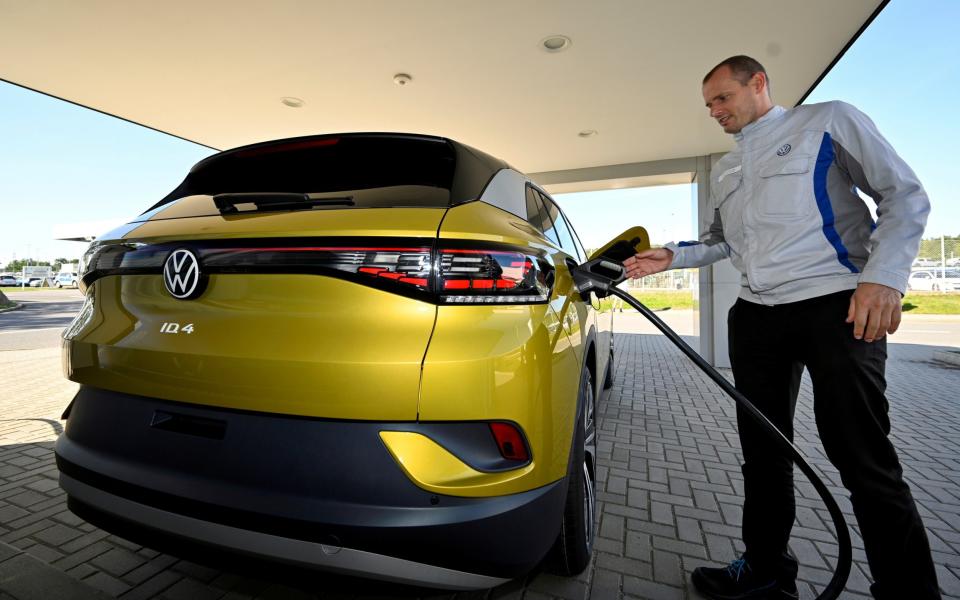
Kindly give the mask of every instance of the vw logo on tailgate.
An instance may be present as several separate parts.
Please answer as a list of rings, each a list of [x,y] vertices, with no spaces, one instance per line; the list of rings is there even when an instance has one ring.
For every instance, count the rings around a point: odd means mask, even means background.
[[[163,273],[164,283],[167,290],[174,298],[187,300],[199,296],[203,289],[202,280],[198,258],[191,250],[181,248],[174,251],[169,255],[164,265]]]

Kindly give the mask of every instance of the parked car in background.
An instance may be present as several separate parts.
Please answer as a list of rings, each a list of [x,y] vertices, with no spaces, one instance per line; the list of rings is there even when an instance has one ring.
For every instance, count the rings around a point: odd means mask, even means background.
[[[17,286],[17,278],[13,276],[7,275],[2,275],[0,278],[0,286],[6,287],[13,286]]]
[[[58,288],[67,287],[78,287],[78,279],[75,273],[64,272],[57,275],[54,284],[54,286]]]
[[[909,277],[907,284],[908,290],[943,292],[947,292],[960,291],[960,269],[934,269],[930,270],[923,270],[913,271]]]
[[[29,287],[41,287],[43,283],[44,279],[39,277],[31,277],[28,281],[26,285]]]
[[[91,523],[133,539],[205,544],[316,568],[452,589],[487,588],[527,573],[549,553],[556,573],[580,574],[590,561],[596,516],[597,435],[596,404],[601,387],[612,386],[612,312],[599,313],[599,299],[576,292],[570,270],[588,258],[567,218],[546,191],[505,162],[446,138],[400,134],[345,134],[273,141],[218,153],[195,165],[180,186],[132,223],[100,237],[84,255],[80,276],[86,302],[63,335],[66,377],[80,384],[55,451],[70,509]]]

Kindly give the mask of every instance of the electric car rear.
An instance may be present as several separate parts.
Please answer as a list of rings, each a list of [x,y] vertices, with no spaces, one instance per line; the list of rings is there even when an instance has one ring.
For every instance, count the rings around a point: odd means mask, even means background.
[[[489,587],[525,573],[546,557],[563,574],[578,574],[589,561],[594,531],[597,382],[610,382],[612,348],[611,317],[574,291],[569,269],[587,257],[563,213],[542,189],[502,161],[446,138],[397,134],[347,134],[279,140],[226,151],[199,162],[175,190],[134,221],[96,240],[83,258],[79,284],[86,297],[80,312],[63,337],[65,375],[80,385],[55,451],[71,509],[92,523],[146,543],[159,536],[321,569],[454,589]]]

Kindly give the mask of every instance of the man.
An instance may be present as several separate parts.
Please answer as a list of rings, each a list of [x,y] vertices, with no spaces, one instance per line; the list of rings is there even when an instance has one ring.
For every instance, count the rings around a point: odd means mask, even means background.
[[[700,267],[728,257],[742,274],[740,296],[729,314],[729,350],[736,386],[791,440],[794,410],[804,365],[813,382],[816,422],[826,452],[849,491],[874,581],[871,591],[876,599],[941,598],[925,531],[890,440],[884,373],[887,334],[897,330],[901,316],[901,299],[929,210],[929,202],[918,179],[864,114],[848,104],[835,102],[784,109],[771,103],[767,73],[756,60],[737,55],[718,64],[703,80],[702,93],[711,117],[737,140],[737,148],[719,160],[711,174],[712,223],[699,242],[685,242],[643,252],[624,262],[629,276],[640,277],[672,268]],[[745,493],[742,531],[746,554],[726,568],[697,568],[691,577],[698,590],[713,598],[797,598],[797,562],[786,549],[795,514],[792,461],[773,447],[746,414],[738,410]],[[878,203],[876,224],[856,188]]]

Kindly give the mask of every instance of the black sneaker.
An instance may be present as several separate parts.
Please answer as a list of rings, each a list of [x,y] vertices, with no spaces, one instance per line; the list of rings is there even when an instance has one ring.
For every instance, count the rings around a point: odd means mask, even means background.
[[[726,567],[714,568],[698,567],[693,571],[691,579],[694,585],[699,592],[715,600],[797,600],[799,595],[794,581],[780,582],[776,578],[755,572],[745,558],[739,558]]]

